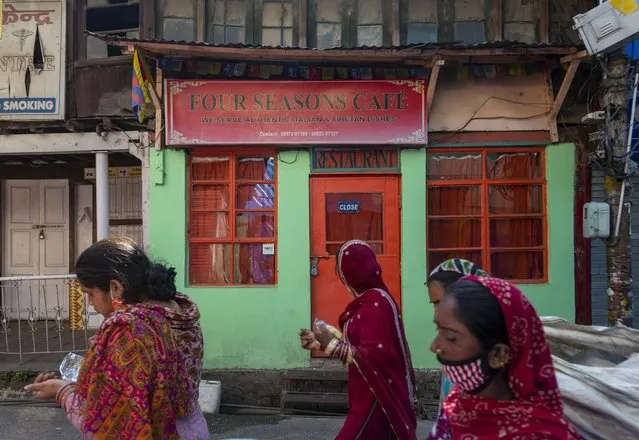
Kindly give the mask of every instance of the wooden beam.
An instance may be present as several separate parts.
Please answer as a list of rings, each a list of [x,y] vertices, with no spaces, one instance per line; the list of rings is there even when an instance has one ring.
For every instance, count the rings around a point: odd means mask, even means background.
[[[537,33],[539,42],[548,43],[550,40],[550,29],[549,22],[550,24],[549,9],[549,0],[534,0],[535,19],[537,26]]]
[[[182,44],[158,42],[125,42],[104,38],[111,44],[146,50],[150,53],[158,55],[187,57],[192,56],[199,56],[220,59],[262,60],[272,62],[296,61],[319,62],[356,62],[360,61],[369,62],[401,62],[411,59],[418,59],[427,60],[439,56],[446,59],[473,58],[491,56],[559,56],[568,55],[575,52],[575,48],[557,47],[489,48],[448,49],[444,48],[422,49],[418,48],[404,49],[346,49],[324,50],[311,50],[300,48],[246,48],[224,47],[201,44]]]
[[[140,10],[140,38],[147,39],[152,39],[156,37],[155,32],[156,9],[155,0],[143,0],[139,2]]]
[[[298,0],[299,7],[298,22],[298,31],[299,35],[298,42],[299,47],[303,47],[304,48],[308,47],[308,8],[308,4],[309,0]]]
[[[162,105],[155,107],[155,132],[153,140],[153,143],[156,150],[161,150],[163,145],[163,139],[162,135],[163,129],[163,112],[164,110]],[[163,72],[160,66],[158,61],[156,65],[155,91],[156,96],[160,102],[162,102],[163,94],[163,81],[164,83]]]
[[[441,67],[445,64],[444,60],[440,59],[435,59],[431,65],[431,72],[429,78],[427,92],[427,113],[429,116],[432,107],[435,91]]]
[[[573,81],[580,63],[580,59],[570,61],[570,64],[566,73],[549,114],[549,121],[552,140],[554,142],[558,141],[558,135],[556,119],[563,104]]]
[[[205,0],[196,0],[196,10],[195,37],[197,41],[205,41],[206,27],[206,13]]]
[[[455,9],[454,0],[437,0],[438,6],[438,40],[440,42],[446,43],[454,41],[454,31]]]
[[[487,14],[488,12],[487,21],[488,31],[487,33],[489,41],[499,41],[503,40],[503,0],[488,0]]]
[[[129,152],[132,141],[137,141],[140,136],[140,132],[123,132],[115,131],[110,133],[104,138],[93,132],[71,133],[23,134],[11,135],[0,135],[0,145],[2,145],[2,154],[20,155],[43,154],[70,154],[91,153],[97,151],[120,152]]]
[[[569,63],[576,60],[581,60],[587,57],[589,57],[589,54],[587,50],[583,50],[578,52],[568,55],[565,56],[560,59],[560,63],[562,64]]]
[[[402,45],[400,34],[401,36],[400,27],[401,26],[400,19],[400,0],[391,0],[391,33],[392,45],[397,46]]]

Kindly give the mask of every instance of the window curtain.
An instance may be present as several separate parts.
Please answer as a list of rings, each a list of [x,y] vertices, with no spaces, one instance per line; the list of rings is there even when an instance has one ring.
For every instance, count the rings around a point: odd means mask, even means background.
[[[231,250],[228,244],[192,244],[190,250],[190,275],[191,283],[198,284],[227,284],[231,282],[230,273]],[[191,238],[204,238],[208,239],[229,238],[230,232],[228,213],[224,212],[191,212],[189,233]],[[195,184],[192,189],[191,205],[193,209],[229,210],[229,188],[227,184],[216,185],[212,184],[201,185]],[[195,157],[192,164],[192,180],[201,180],[212,181],[228,179],[230,162],[229,158],[203,158]]]
[[[490,244],[484,243],[484,248],[519,248],[541,246],[543,242],[543,220],[542,185],[525,184],[521,185],[497,184],[499,179],[529,179],[541,176],[536,175],[538,156],[530,153],[499,154],[496,159],[488,158],[487,167],[488,172],[489,196],[487,201],[490,219]],[[477,251],[471,252],[462,250],[474,247],[481,247],[481,217],[472,218],[481,215],[482,193],[480,185],[470,186],[430,186],[428,190],[428,216],[461,216],[456,218],[429,219],[428,239],[430,252],[429,264],[430,268],[449,257],[475,257],[477,263],[487,266],[486,256]],[[495,252],[490,255],[490,270],[496,276],[514,279],[533,279],[543,277],[543,251],[516,250],[509,252]],[[481,154],[451,155],[433,155],[429,161],[429,182],[456,179],[483,179]],[[442,249],[459,248],[459,252],[436,252],[437,248]],[[517,217],[522,214],[538,214],[535,218]],[[513,217],[497,219],[493,215],[505,215]]]
[[[238,213],[236,221],[236,238],[244,237],[257,238],[274,237],[275,228],[273,211],[275,198],[273,183],[247,184],[242,184],[242,181],[274,181],[274,158],[242,158],[238,160],[236,182],[237,180],[237,209],[258,210],[270,210],[264,213],[256,212]],[[274,256],[263,254],[263,243],[248,243],[244,244],[237,244],[235,268],[236,284],[270,284],[274,282]]]

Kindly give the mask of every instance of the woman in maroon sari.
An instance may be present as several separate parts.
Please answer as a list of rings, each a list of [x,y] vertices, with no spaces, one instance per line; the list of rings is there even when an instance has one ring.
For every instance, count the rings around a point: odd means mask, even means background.
[[[336,337],[336,332],[325,326],[316,325],[313,331],[303,329],[300,334],[302,347],[309,349],[319,349],[348,365],[348,388],[349,410],[345,423],[335,440],[416,440],[416,420],[414,408],[414,373],[398,306],[390,295],[382,279],[382,271],[373,251],[365,242],[355,240],[344,243],[337,256],[337,266],[340,277],[354,298],[338,320],[343,334],[341,338]]]

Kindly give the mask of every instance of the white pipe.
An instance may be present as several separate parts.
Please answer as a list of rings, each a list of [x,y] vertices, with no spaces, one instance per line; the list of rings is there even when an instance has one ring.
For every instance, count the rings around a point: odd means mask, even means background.
[[[107,238],[109,235],[109,188],[108,165],[108,153],[103,151],[95,153],[96,157],[96,209],[97,231],[97,239],[100,240]]]

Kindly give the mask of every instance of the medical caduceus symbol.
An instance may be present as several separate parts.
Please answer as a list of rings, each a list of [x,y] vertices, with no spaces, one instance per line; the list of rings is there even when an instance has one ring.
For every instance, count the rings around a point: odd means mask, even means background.
[[[12,33],[12,35],[16,36],[19,40],[20,44],[20,50],[22,51],[26,42],[27,38],[34,34],[33,33],[33,32],[23,28]]]

